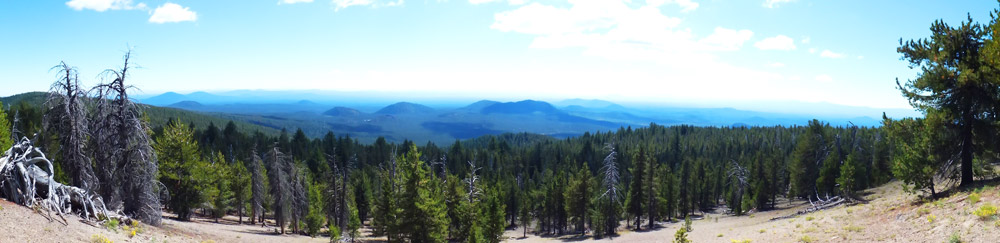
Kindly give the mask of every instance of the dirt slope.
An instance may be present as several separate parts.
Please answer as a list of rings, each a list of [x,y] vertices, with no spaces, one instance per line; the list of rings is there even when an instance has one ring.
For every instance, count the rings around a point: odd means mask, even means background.
[[[896,182],[866,191],[868,203],[848,206],[842,206],[789,219],[769,220],[776,217],[790,215],[804,207],[803,202],[780,203],[781,209],[756,213],[751,216],[736,217],[719,214],[708,214],[705,219],[694,220],[689,237],[694,242],[728,242],[748,240],[752,242],[947,242],[954,233],[964,242],[997,242],[1000,237],[1000,225],[995,216],[984,220],[972,213],[984,205],[1000,205],[999,186],[987,186],[979,189],[980,201],[975,203],[967,199],[972,192],[959,192],[932,202],[921,202],[913,195],[902,192],[900,183]],[[661,229],[639,232],[625,231],[613,239],[584,239],[567,236],[556,238],[546,238],[529,235],[522,239],[520,229],[506,233],[510,242],[558,242],[562,241],[599,242],[671,242],[676,231],[683,223],[663,223]]]

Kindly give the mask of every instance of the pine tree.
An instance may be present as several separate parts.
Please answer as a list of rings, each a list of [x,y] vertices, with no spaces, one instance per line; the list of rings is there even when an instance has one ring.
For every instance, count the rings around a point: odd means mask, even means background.
[[[592,189],[594,185],[589,167],[586,163],[582,163],[581,167],[572,175],[564,195],[567,201],[566,210],[573,224],[576,231],[581,234],[586,234],[586,229],[585,224],[590,217],[589,213],[591,207],[592,193]]]
[[[160,161],[159,172],[159,181],[165,185],[170,196],[166,206],[176,214],[179,220],[189,220],[192,209],[200,205],[206,200],[203,193],[206,189],[208,177],[213,175],[205,170],[210,166],[200,158],[199,146],[193,139],[193,130],[183,123],[175,120],[164,129],[163,135],[157,138],[153,147]]]
[[[498,188],[492,187],[486,190],[485,200],[481,201],[479,209],[480,221],[483,242],[492,243],[498,243],[504,240],[503,234],[506,227],[505,214],[505,206],[501,199],[503,196]]]
[[[950,145],[946,145],[938,136],[943,128],[942,120],[933,112],[925,119],[906,118],[895,122],[884,117],[884,126],[893,142],[897,154],[893,158],[893,175],[908,185],[903,188],[909,191],[917,191],[928,190],[932,199],[936,197],[935,183],[934,179],[938,173],[938,169],[941,165],[942,158],[948,157]]]
[[[8,117],[5,111],[6,110],[1,101],[0,104],[0,150],[5,151],[12,147],[13,143],[13,137],[11,132],[13,127],[12,127],[10,122],[8,121]]]
[[[400,220],[402,234],[412,242],[444,242],[447,235],[448,221],[444,197],[438,180],[431,180],[418,151],[415,145],[410,145],[407,153],[399,158],[403,181],[403,189],[399,198],[402,213]]]
[[[632,154],[632,160],[633,164],[632,171],[632,180],[630,184],[626,209],[631,216],[635,218],[635,229],[637,230],[641,228],[641,217],[646,212],[644,208],[644,203],[647,199],[645,195],[645,178],[646,174],[645,170],[647,166],[645,156],[645,148],[641,147],[639,152]]]
[[[854,153],[850,153],[844,163],[840,168],[840,175],[837,179],[837,183],[840,187],[840,194],[846,197],[850,197],[853,196],[854,190],[857,184],[856,175],[856,170],[858,161],[859,153],[855,152]]]
[[[811,120],[804,133],[799,136],[789,166],[789,175],[790,185],[789,196],[806,198],[812,196],[816,193],[816,179],[818,176],[818,165],[825,160],[829,152],[826,143],[826,133],[823,124],[817,120]]]
[[[897,87],[914,108],[921,110],[926,117],[936,116],[951,125],[938,130],[951,141],[956,141],[960,149],[952,152],[960,158],[960,186],[970,186],[973,182],[973,161],[975,155],[982,152],[994,140],[995,132],[981,132],[996,129],[997,104],[1000,99],[1000,82],[995,82],[998,74],[997,63],[988,61],[991,55],[997,57],[996,49],[984,48],[986,42],[996,42],[986,35],[998,36],[996,32],[986,33],[995,25],[997,16],[994,16],[994,25],[985,27],[972,21],[971,16],[959,26],[953,28],[940,19],[931,24],[931,37],[926,39],[911,40],[904,42],[900,38],[900,46],[897,50],[909,64],[910,68],[919,68],[920,72],[917,77],[901,84],[897,78]]]
[[[204,192],[211,207],[211,215],[217,224],[219,219],[225,215],[231,204],[233,193],[230,189],[229,185],[231,178],[230,174],[231,170],[225,161],[225,157],[221,153],[217,152],[211,158],[208,170],[210,174],[207,177],[208,184],[205,188]]]
[[[305,218],[307,234],[314,237],[318,235],[326,220],[323,213],[323,205],[324,205],[321,186],[317,183],[309,183],[307,179],[306,182],[308,186],[308,208],[309,206],[308,214]],[[357,218],[356,210],[353,217]],[[347,228],[349,234],[351,233],[351,229]],[[354,231],[356,231],[355,227]]]
[[[232,193],[232,204],[236,211],[238,216],[238,223],[243,225],[243,218],[247,201],[250,196],[251,182],[251,177],[246,167],[242,161],[236,160],[229,166],[230,170],[229,175],[230,175],[229,182],[229,189]]]

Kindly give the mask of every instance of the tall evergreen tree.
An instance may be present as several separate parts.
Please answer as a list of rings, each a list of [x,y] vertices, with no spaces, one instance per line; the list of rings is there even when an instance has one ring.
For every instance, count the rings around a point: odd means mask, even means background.
[[[420,158],[420,154],[415,145],[410,145],[408,152],[399,158],[403,181],[403,189],[399,198],[402,211],[401,218],[402,233],[412,242],[444,242],[447,235],[448,221],[445,202],[439,181],[429,179],[429,173]]]
[[[640,151],[632,153],[632,176],[629,188],[629,194],[628,203],[626,207],[627,212],[635,219],[635,229],[641,229],[641,217],[646,212],[644,208],[644,203],[647,199],[645,195],[645,178],[646,174],[645,170],[647,166],[645,156],[645,148],[640,146]]]
[[[812,120],[804,132],[797,138],[797,142],[789,166],[790,185],[789,196],[806,198],[817,194],[816,181],[819,171],[818,165],[824,161],[830,152],[826,142],[827,135],[823,124],[817,120]]]
[[[958,27],[951,27],[941,19],[931,23],[931,38],[912,40],[904,42],[900,38],[900,46],[897,50],[909,64],[911,68],[919,68],[920,72],[915,79],[910,79],[902,85],[897,78],[897,87],[914,108],[921,110],[925,116],[937,115],[946,121],[947,139],[958,142],[959,150],[955,151],[960,160],[960,186],[969,186],[973,181],[973,161],[975,156],[989,147],[996,133],[995,123],[1000,95],[1000,82],[996,81],[998,63],[986,61],[990,53],[983,53],[984,43],[990,39],[980,24],[972,22],[971,16]]]
[[[205,170],[210,166],[198,156],[200,156],[199,146],[192,137],[194,131],[183,123],[175,120],[165,128],[162,135],[156,139],[156,143],[153,146],[160,162],[159,171],[159,179],[166,187],[169,196],[166,207],[176,213],[179,220],[189,220],[193,208],[202,204],[205,200],[203,193],[207,184],[207,178],[213,175]]]

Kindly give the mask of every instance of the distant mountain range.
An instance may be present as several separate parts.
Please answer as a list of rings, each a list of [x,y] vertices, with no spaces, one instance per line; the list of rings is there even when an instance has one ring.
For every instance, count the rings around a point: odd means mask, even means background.
[[[813,114],[754,111],[729,108],[700,108],[639,105],[634,106],[594,99],[571,99],[552,102],[525,100],[510,102],[482,100],[463,106],[453,100],[390,102],[384,95],[373,98],[356,97],[358,93],[275,91],[230,91],[218,93],[196,92],[187,95],[171,92],[139,100],[147,104],[201,112],[280,130],[302,128],[309,136],[320,136],[329,131],[339,134],[349,134],[364,141],[370,141],[382,135],[391,141],[411,140],[449,143],[455,140],[508,132],[525,132],[542,134],[560,138],[574,136],[587,132],[615,130],[627,126],[643,126],[653,123],[668,125],[686,124],[700,126],[746,126],[805,125],[811,119],[819,119],[837,126],[853,124],[861,126],[878,126],[881,122],[879,109],[825,104],[814,105],[830,112]],[[892,117],[907,113],[899,109],[885,109]],[[328,95],[341,94],[333,98]],[[856,109],[861,113],[850,113]]]

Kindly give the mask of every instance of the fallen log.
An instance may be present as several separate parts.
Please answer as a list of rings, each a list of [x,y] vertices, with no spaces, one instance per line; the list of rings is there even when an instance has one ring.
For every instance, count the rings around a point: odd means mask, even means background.
[[[834,207],[847,202],[845,198],[838,197],[834,197],[826,200],[818,199],[817,203],[810,200],[811,207],[799,211],[793,214],[774,218],[770,219],[770,221],[792,218],[797,216],[814,212]]]

